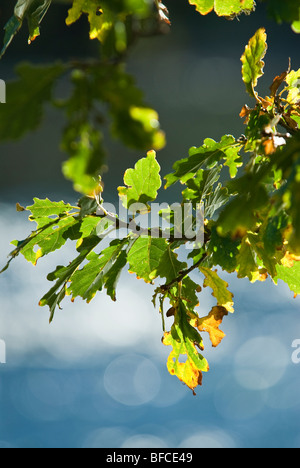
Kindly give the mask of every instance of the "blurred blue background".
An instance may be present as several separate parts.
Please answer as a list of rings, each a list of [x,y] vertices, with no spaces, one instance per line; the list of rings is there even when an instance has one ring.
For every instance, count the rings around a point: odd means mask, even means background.
[[[74,246],[68,243],[63,249],[33,266],[19,257],[0,278],[0,338],[6,343],[6,364],[0,364],[0,448],[21,447],[105,447],[194,448],[300,447],[300,365],[292,363],[293,341],[300,338],[300,303],[283,283],[276,287],[271,281],[252,285],[246,280],[237,280],[234,275],[221,274],[235,295],[235,314],[226,318],[222,327],[227,335],[218,349],[212,349],[207,337],[205,353],[211,368],[196,396],[166,371],[166,360],[170,350],[161,344],[162,330],[160,316],[150,303],[154,288],[125,273],[121,277],[116,304],[100,293],[89,306],[77,299],[73,305],[66,300],[62,311],[57,312],[53,323],[48,325],[48,310],[37,306],[39,298],[51,287],[45,276],[59,264],[65,264],[73,258]],[[243,130],[243,124],[238,115],[242,106],[252,101],[245,94],[240,72],[240,57],[249,39],[261,25],[267,28],[269,46],[264,77],[260,84],[261,94],[266,93],[274,77],[286,69],[291,56],[293,69],[300,68],[300,38],[286,25],[279,26],[267,19],[264,8],[260,5],[256,14],[231,22],[211,16],[202,18],[184,0],[168,3],[173,25],[169,35],[140,41],[129,54],[128,70],[134,74],[148,101],[159,112],[162,125],[167,134],[168,145],[158,156],[163,174],[169,172],[175,160],[186,156],[189,146],[200,146],[205,137],[219,138],[227,132],[239,137]],[[15,203],[31,204],[34,196],[75,203],[78,197],[61,175],[61,162],[66,158],[58,149],[61,128],[64,122],[57,112],[48,108],[41,129],[17,143],[1,144],[0,199],[0,262],[4,266],[12,239],[22,239],[32,228],[24,213],[15,213]],[[53,6],[44,23],[41,37],[29,49],[26,45],[26,30],[16,38],[0,66],[0,77],[5,80],[13,76],[14,65],[23,59],[39,62],[93,54],[98,45],[80,39],[87,26],[84,20],[69,30],[64,26],[65,6]],[[121,184],[124,170],[133,165],[140,155],[123,149],[116,143],[110,143],[109,171],[104,177],[106,202],[114,202],[117,185]],[[206,316],[214,302],[209,290],[200,294],[199,314]],[[10,11],[5,5],[1,10],[1,24]],[[175,188],[164,201],[175,201],[177,193]],[[195,273],[193,280],[202,282]]]

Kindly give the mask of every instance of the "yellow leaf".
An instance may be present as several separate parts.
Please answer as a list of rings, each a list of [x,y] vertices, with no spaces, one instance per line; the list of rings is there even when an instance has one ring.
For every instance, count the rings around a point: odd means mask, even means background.
[[[173,348],[168,358],[167,367],[171,375],[177,376],[179,380],[186,384],[190,389],[194,390],[197,386],[202,384],[202,372],[208,372],[209,366],[206,360],[198,351],[196,347],[203,350],[203,344],[202,339],[197,330],[189,323],[190,319],[184,304],[182,300],[178,300],[178,303],[173,307],[172,314],[175,313],[174,323],[170,332],[165,333],[162,341],[164,345],[169,346]]]
[[[111,28],[113,24],[111,11],[107,10],[104,13],[101,9],[100,11],[98,3],[96,0],[74,0],[73,5],[68,12],[68,16],[65,23],[69,26],[78,20],[82,15],[84,13],[88,15],[88,20],[90,24],[90,39],[98,39],[99,41],[103,41],[107,33]]]
[[[284,257],[281,261],[282,265],[286,267],[291,268],[294,266],[294,262],[296,261],[300,261],[300,257],[290,253],[291,252],[287,252]]]
[[[167,361],[167,366],[168,370],[171,375],[176,375],[178,379],[188,386],[193,391],[199,384],[201,387],[203,376],[202,371],[197,367],[191,358],[187,355],[182,346],[182,343],[177,343],[173,338],[171,332],[165,332],[163,340],[163,344],[167,346],[173,346],[173,350],[170,354]],[[195,355],[199,355],[196,349],[194,345],[194,347]],[[206,367],[206,371],[210,370],[209,369],[208,364]],[[186,358],[185,362],[180,362],[179,359],[185,360]]]
[[[215,306],[209,314],[209,315],[203,318],[197,320],[197,327],[200,332],[208,332],[210,339],[212,343],[213,347],[217,347],[221,343],[222,339],[226,336],[224,332],[219,329],[224,317],[228,315],[228,311],[224,307],[220,306]]]

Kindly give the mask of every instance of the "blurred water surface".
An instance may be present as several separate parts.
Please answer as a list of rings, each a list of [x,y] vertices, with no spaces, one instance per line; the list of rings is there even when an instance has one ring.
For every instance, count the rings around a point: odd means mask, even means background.
[[[44,277],[57,263],[66,264],[73,256],[73,246],[67,246],[50,259],[41,259],[35,268],[19,257],[2,278],[0,284],[0,336],[6,342],[7,362],[0,365],[0,447],[181,447],[214,447],[299,446],[300,386],[300,366],[292,363],[292,341],[300,337],[299,305],[300,299],[293,299],[291,292],[283,285],[277,287],[271,283],[251,285],[232,276],[222,274],[235,294],[236,314],[226,318],[222,327],[227,335],[218,349],[212,349],[207,338],[205,354],[212,369],[204,378],[204,384],[195,397],[190,390],[167,373],[166,360],[169,350],[161,344],[162,329],[159,315],[150,302],[154,288],[125,273],[121,279],[118,291],[118,300],[115,304],[104,294],[100,294],[88,305],[79,299],[73,304],[66,300],[62,311],[57,312],[53,323],[48,325],[48,310],[37,307],[38,300],[51,284]],[[29,226],[25,219],[16,220],[13,206],[1,204],[1,235],[0,258],[4,259],[12,232],[17,239]],[[199,314],[206,314],[214,302],[208,290],[200,300]],[[195,273],[194,280],[202,281]]]

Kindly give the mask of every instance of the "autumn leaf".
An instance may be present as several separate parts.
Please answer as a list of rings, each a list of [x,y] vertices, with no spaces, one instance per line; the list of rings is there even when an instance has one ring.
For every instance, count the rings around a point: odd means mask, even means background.
[[[189,323],[185,307],[182,301],[180,299],[175,307],[175,320],[170,332],[165,332],[163,339],[163,344],[167,346],[172,346],[172,350],[168,358],[167,367],[171,375],[175,375],[190,388],[194,391],[197,386],[202,384],[202,372],[208,372],[209,366],[205,358],[200,354],[196,348],[203,349],[203,344],[202,339],[198,332]]]
[[[286,82],[288,85],[288,93],[287,100],[290,105],[295,105],[299,103],[300,101],[300,69],[297,71],[291,71],[286,77]]]
[[[280,75],[275,77],[272,84],[270,88],[271,92],[271,97],[274,98],[277,94],[277,92],[282,83],[285,81],[288,75],[289,71],[285,71],[287,72],[284,72]]]
[[[247,92],[253,97],[258,98],[258,94],[255,90],[259,79],[263,74],[264,65],[263,58],[265,57],[267,50],[267,37],[265,29],[261,27],[256,33],[250,40],[246,48],[244,53],[241,58],[242,64],[242,77],[245,84]]]
[[[225,307],[219,306],[214,306],[212,310],[207,317],[197,319],[197,327],[200,332],[208,332],[213,347],[217,347],[221,342],[225,336],[226,336],[224,332],[219,329],[224,317],[228,315],[228,311]]]
[[[228,312],[233,313],[234,311],[233,305],[234,305],[233,299],[233,295],[228,289],[228,283],[223,280],[218,276],[217,272],[205,267],[199,267],[200,271],[204,274],[205,278],[204,283],[204,287],[210,287],[213,291],[212,295],[217,299],[218,306],[224,307]]]

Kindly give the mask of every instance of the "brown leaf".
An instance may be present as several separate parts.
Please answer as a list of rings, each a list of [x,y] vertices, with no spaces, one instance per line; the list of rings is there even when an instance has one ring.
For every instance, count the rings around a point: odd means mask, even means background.
[[[26,211],[26,209],[18,203],[16,203],[16,208],[17,212],[21,212]]]
[[[272,97],[273,98],[267,97],[263,98],[259,98],[260,102],[262,105],[264,109],[269,109],[267,108],[274,105],[274,98]]]
[[[274,99],[277,94],[277,92],[282,83],[283,83],[290,72],[291,70],[291,59],[289,59],[289,66],[287,71],[278,76],[276,76],[270,88],[271,92],[271,95]]]
[[[249,108],[249,106],[245,105],[244,105],[239,115],[241,118],[245,118],[245,124],[248,124],[249,121],[249,117],[253,109]]]
[[[174,316],[176,311],[177,310],[173,307],[172,307],[167,311],[166,316],[169,317]]]
[[[290,71],[285,71],[287,72],[284,72],[280,75],[275,77],[275,78],[270,88],[271,92],[271,95],[274,99],[277,94],[277,92],[282,83],[284,82],[289,72]]]

